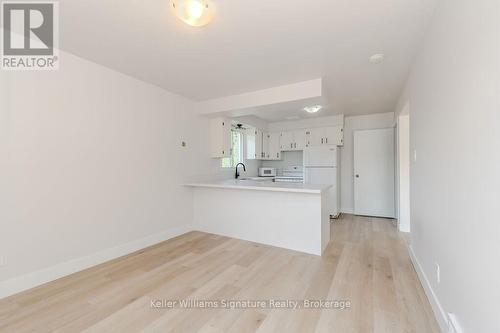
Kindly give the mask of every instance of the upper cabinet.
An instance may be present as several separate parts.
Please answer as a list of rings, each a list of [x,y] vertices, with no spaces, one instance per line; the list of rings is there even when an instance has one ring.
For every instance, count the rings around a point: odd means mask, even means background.
[[[268,160],[277,160],[281,159],[280,140],[280,133],[268,132],[264,132],[258,129],[251,128],[246,131],[247,155],[247,159]]]
[[[311,147],[325,145],[330,145],[343,146],[343,126],[333,126],[331,127],[313,128],[306,131],[306,146]]]
[[[281,133],[275,132],[263,132],[263,160],[281,160],[281,152],[280,143]]]
[[[292,151],[303,150],[306,146],[306,130],[296,130],[292,131],[281,132],[281,141],[280,145],[281,151]]]
[[[263,143],[263,133],[261,130],[254,128],[248,128],[246,132],[247,159],[263,159],[262,141]]]
[[[256,160],[281,160],[283,151],[300,151],[307,147],[312,147],[326,145],[343,146],[344,140],[344,134],[342,125],[324,127],[307,129],[302,129],[279,132],[267,132],[253,127],[246,129],[245,135],[246,143],[246,158]],[[231,156],[231,122],[228,118],[219,117],[210,120],[210,138],[211,156],[214,158],[223,158]]]
[[[209,125],[210,147],[211,158],[223,158],[231,156],[231,125],[230,121],[226,118],[218,118],[210,119]]]

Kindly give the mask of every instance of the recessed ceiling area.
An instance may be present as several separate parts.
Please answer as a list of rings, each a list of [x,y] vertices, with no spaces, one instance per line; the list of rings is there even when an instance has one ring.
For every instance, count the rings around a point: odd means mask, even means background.
[[[255,91],[242,94],[213,99],[196,103],[196,110],[198,114],[209,116],[227,116],[231,117],[254,116],[259,118],[267,122],[274,122],[288,120],[295,120],[320,116],[334,115],[333,109],[328,107],[329,104],[327,99],[323,94],[324,92],[323,79],[319,78],[317,79]],[[312,106],[321,106],[321,112],[311,113],[306,112],[305,109]]]
[[[327,112],[350,115],[392,111],[408,73],[408,69],[433,11],[435,0],[381,0],[374,7],[373,0],[333,0],[303,1],[295,0],[279,1],[259,0],[249,1],[243,6],[239,0],[214,0],[217,10],[212,22],[204,27],[192,27],[185,24],[171,13],[168,0],[139,1],[135,0],[70,0],[60,2],[61,20],[60,25],[61,49],[135,77],[196,101],[200,101],[309,80],[322,77],[329,104]],[[384,62],[374,65],[367,60],[377,52],[385,55]]]

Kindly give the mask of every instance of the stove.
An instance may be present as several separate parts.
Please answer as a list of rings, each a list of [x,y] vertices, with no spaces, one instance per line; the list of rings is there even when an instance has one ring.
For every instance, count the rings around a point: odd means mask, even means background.
[[[299,183],[304,183],[304,176],[303,167],[301,166],[293,166],[291,167],[287,167],[282,170],[281,174],[277,175],[275,178],[275,182]]]

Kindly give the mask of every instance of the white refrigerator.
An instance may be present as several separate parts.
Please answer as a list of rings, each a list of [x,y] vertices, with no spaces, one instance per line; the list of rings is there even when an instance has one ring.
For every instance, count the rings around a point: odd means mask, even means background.
[[[329,190],[327,196],[328,207],[331,216],[336,217],[339,215],[340,205],[340,193],[339,189],[340,179],[339,163],[340,159],[339,151],[338,147],[332,146],[321,146],[317,147],[309,147],[304,149],[303,164],[304,162],[304,182],[307,184],[321,184],[332,185]]]

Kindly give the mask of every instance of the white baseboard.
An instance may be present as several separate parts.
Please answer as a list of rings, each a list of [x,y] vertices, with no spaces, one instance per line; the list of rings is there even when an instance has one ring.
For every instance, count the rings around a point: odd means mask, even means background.
[[[0,282],[0,299],[66,276],[131,253],[183,234],[193,230],[192,225],[188,225],[169,229],[153,235],[111,248],[100,251],[91,255],[65,262],[37,271],[4,281]]]
[[[449,332],[449,328],[448,321],[446,313],[443,308],[432,288],[427,277],[420,264],[415,254],[411,245],[408,247],[411,260],[426,294],[431,304],[432,308],[442,332]]]

